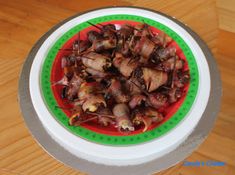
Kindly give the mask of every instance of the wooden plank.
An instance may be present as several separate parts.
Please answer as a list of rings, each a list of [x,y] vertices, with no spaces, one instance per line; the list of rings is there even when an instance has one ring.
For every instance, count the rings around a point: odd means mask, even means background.
[[[221,48],[219,51],[220,54],[223,55],[227,56],[228,58],[227,57],[226,61],[229,61],[229,57],[230,58],[234,58],[235,52],[234,46],[233,48],[232,46],[234,45],[235,41],[235,37],[234,33],[221,30],[221,32],[220,32],[218,37],[219,37],[218,47]],[[231,59],[230,62],[230,63],[234,61],[231,61],[234,59]],[[231,64],[230,66],[232,66]],[[222,64],[222,61],[221,62]]]
[[[224,9],[225,9],[235,12],[235,1],[233,0],[216,0],[217,7]]]
[[[219,25],[220,29],[227,30],[225,31],[235,32],[235,12],[224,9],[219,9],[219,21],[220,21]]]
[[[235,32],[235,1],[233,0],[217,0],[216,3],[218,8],[219,24],[220,29],[222,29],[231,32]]]

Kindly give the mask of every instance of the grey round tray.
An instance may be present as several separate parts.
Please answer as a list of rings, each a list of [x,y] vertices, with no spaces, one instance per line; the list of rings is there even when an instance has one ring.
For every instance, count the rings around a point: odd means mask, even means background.
[[[49,35],[66,22],[84,13],[81,13],[71,17],[61,22],[55,26],[49,31],[41,37],[33,47],[28,56],[23,66],[19,82],[19,101],[22,113],[26,124],[33,136],[45,151],[59,161],[78,170],[89,173],[89,174],[98,175],[110,174],[115,175],[142,175],[151,174],[168,168],[178,163],[183,160],[193,152],[206,138],[213,126],[218,112],[219,112],[220,103],[222,92],[221,82],[216,63],[210,51],[207,46],[198,35],[185,25],[174,18],[171,17],[159,12],[148,9],[145,9],[166,17],[175,22],[186,30],[191,35],[201,48],[208,62],[211,80],[211,88],[209,100],[205,110],[199,122],[193,131],[182,144],[180,144],[177,148],[160,158],[139,165],[123,166],[109,166],[95,163],[82,159],[67,151],[58,143],[54,141],[42,124],[38,117],[31,100],[29,89],[29,79],[31,66],[35,56],[42,43],[46,40]],[[108,8],[116,8],[114,7],[105,7]],[[131,8],[138,8],[136,7],[128,7]],[[94,9],[93,11],[99,9]]]

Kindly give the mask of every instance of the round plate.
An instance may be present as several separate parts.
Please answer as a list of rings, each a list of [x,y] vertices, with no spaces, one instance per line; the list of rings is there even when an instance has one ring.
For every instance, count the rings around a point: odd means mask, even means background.
[[[31,51],[24,65],[21,75],[19,87],[19,98],[22,111],[26,122],[31,132],[43,147],[53,156],[59,160],[73,167],[92,174],[120,174],[120,170],[124,174],[147,174],[164,169],[177,163],[182,160],[194,150],[204,139],[213,125],[219,107],[221,92],[221,86],[218,71],[214,60],[208,48],[200,38],[186,26],[174,19],[161,13],[145,9],[136,8],[118,7],[113,8],[109,8],[99,9],[81,14],[75,16],[57,25],[47,33],[39,40]],[[177,34],[173,38],[178,44],[177,39],[178,35],[186,44],[184,53],[191,52],[196,62],[196,66],[191,68],[197,70],[198,67],[199,80],[197,93],[193,101],[187,101],[192,106],[189,110],[184,109],[186,112],[186,117],[179,121],[176,126],[156,139],[136,145],[121,146],[112,146],[93,143],[86,140],[73,134],[64,127],[53,117],[52,112],[45,103],[46,100],[41,92],[40,75],[43,63],[53,45],[64,34],[75,26],[91,19],[102,17],[103,16],[135,16],[151,20],[155,23],[159,23],[166,26]],[[192,56],[187,62],[193,61]]]
[[[68,130],[72,133],[90,141],[102,144],[115,145],[129,145],[143,143],[160,137],[174,128],[186,117],[192,107],[194,101],[195,101],[198,90],[199,76],[197,64],[193,53],[183,39],[176,33],[168,27],[158,22],[140,16],[132,15],[118,15],[108,15],[96,18],[90,19],[89,22],[94,24],[98,23],[103,24],[111,23],[119,26],[126,23],[133,25],[135,25],[143,21],[151,26],[151,31],[158,34],[160,30],[166,33],[174,39],[169,45],[169,47],[176,47],[176,53],[181,59],[186,60],[184,68],[189,69],[191,77],[189,85],[185,86],[183,91],[185,92],[181,99],[169,107],[165,109],[166,115],[161,123],[152,125],[147,132],[142,133],[143,127],[127,135],[124,135],[116,130],[118,128],[110,127],[101,127],[94,122],[82,125],[81,127],[74,127],[69,125],[68,121],[69,111],[63,110],[63,108],[68,108],[72,106],[68,105],[64,105],[64,101],[60,98],[61,86],[52,86],[50,82],[55,82],[59,80],[63,77],[63,72],[61,68],[61,59],[64,55],[68,55],[68,51],[62,49],[71,48],[72,44],[78,37],[78,32],[80,32],[80,38],[84,39],[87,32],[95,28],[86,21],[80,24],[78,24],[80,20],[79,16],[75,22],[75,26],[66,32],[58,39],[55,42],[49,51],[42,66],[40,82],[41,90],[44,101],[54,117]],[[32,74],[37,76],[40,72],[36,72]],[[62,109],[58,108],[54,107],[57,105],[62,107]],[[38,63],[34,66],[41,67]],[[61,27],[67,29],[66,25]],[[40,61],[44,59],[37,57]],[[36,93],[34,89],[32,93]],[[35,70],[33,66],[32,71]],[[41,107],[44,104],[40,104]]]

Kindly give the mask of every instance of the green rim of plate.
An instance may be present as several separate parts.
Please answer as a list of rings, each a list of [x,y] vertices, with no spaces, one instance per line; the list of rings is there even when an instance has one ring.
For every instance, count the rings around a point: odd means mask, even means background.
[[[114,136],[97,133],[80,126],[76,127],[68,125],[68,118],[64,112],[60,109],[55,107],[57,103],[52,91],[50,79],[51,75],[51,71],[54,60],[60,48],[73,36],[80,31],[90,26],[86,21],[72,28],[60,37],[50,49],[42,66],[40,78],[41,89],[43,97],[47,107],[51,113],[55,118],[61,124],[68,130],[72,133],[78,136],[87,140],[101,144],[117,146],[120,145],[130,145],[143,143],[151,140],[156,139],[165,134],[171,130],[175,127],[186,117],[192,106],[195,100],[197,94],[199,82],[199,76],[198,69],[195,58],[192,52],[189,47],[181,37],[170,28],[158,22],[151,19],[139,16],[130,15],[122,14],[114,15],[105,16],[94,18],[88,21],[94,24],[110,21],[117,20],[127,20],[139,22],[144,22],[164,32],[172,38],[179,46],[182,50],[187,60],[190,72],[190,83],[188,91],[184,101],[180,107],[174,115],[164,123],[158,127],[146,132],[134,135],[118,136]]]

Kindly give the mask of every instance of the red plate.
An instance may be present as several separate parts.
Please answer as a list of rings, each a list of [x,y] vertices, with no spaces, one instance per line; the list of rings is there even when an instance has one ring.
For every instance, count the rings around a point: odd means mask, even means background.
[[[70,52],[62,49],[66,49],[71,48],[74,41],[78,39],[78,35],[74,35],[73,37],[68,40],[57,54],[53,64],[51,75],[51,82],[55,82],[59,80],[63,77],[63,71],[61,68],[61,61],[62,57],[70,54]],[[148,130],[151,130],[162,124],[168,120],[170,118],[171,118],[181,105],[182,104],[184,100],[188,90],[189,84],[187,84],[184,88],[184,95],[175,103],[164,109],[165,118],[162,122],[157,124],[155,123],[150,126]],[[110,135],[123,135],[122,133],[118,132],[118,130],[113,126],[104,127],[100,125],[94,120],[94,121],[89,122],[81,124],[83,128],[84,127],[95,132]],[[57,102],[60,107],[65,108],[72,108],[72,105],[66,104],[64,100],[60,97],[61,92],[63,87],[61,86],[52,86],[53,93]],[[188,66],[187,61],[184,54],[181,49],[174,40],[168,45],[170,46],[174,46],[176,49],[176,53],[179,57],[185,61],[184,70],[189,70]],[[113,24],[119,24],[121,25],[126,23],[130,24],[134,26],[134,25],[138,24],[138,22],[128,21],[123,20],[125,21],[112,21],[101,23],[104,24],[110,23]],[[91,30],[99,30],[92,26],[87,28],[80,32],[80,37],[83,41],[84,40],[86,39],[86,33]],[[134,132],[129,133],[129,135],[132,135],[137,134],[142,132],[143,128],[141,127],[136,129]],[[152,27],[151,26],[151,30],[155,33],[159,33],[161,31],[156,28]],[[63,110],[65,114],[66,114],[68,118],[71,116],[71,112],[68,110]]]

